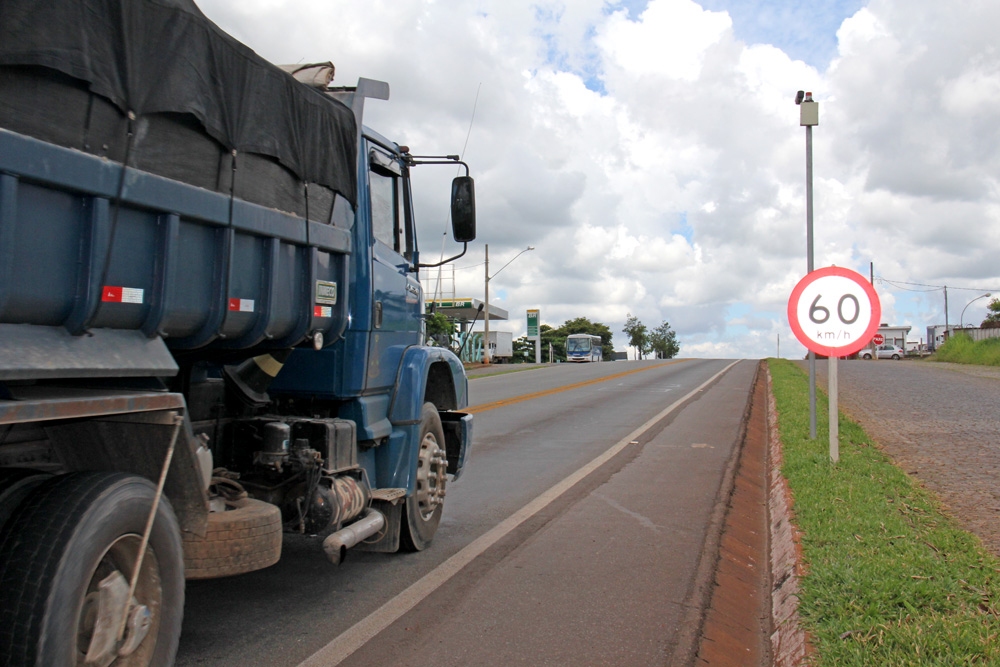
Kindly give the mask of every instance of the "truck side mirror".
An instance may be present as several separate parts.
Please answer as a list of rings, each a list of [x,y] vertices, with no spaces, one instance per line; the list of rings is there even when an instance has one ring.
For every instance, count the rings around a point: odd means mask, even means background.
[[[470,176],[459,176],[454,179],[452,185],[451,215],[454,240],[457,242],[466,243],[474,240],[476,236],[476,219],[474,181]]]

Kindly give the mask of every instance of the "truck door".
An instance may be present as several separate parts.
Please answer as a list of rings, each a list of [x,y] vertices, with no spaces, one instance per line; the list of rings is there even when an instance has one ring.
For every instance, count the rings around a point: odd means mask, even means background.
[[[405,165],[388,151],[369,143],[369,192],[371,204],[372,238],[372,323],[366,388],[370,391],[394,385],[399,362],[406,347],[420,342],[420,305],[422,301],[421,287],[413,268],[416,261],[416,243],[413,224],[408,173]]]

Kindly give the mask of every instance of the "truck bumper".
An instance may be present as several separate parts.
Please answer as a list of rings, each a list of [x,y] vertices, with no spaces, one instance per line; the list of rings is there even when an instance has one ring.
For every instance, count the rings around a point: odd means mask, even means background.
[[[473,415],[459,412],[439,412],[441,418],[446,444],[446,451],[448,462],[448,473],[453,475],[453,479],[458,479],[463,471],[472,443],[472,433]]]

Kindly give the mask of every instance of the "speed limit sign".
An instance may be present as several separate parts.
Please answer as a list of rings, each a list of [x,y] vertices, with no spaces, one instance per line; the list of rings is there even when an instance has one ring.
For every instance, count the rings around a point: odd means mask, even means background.
[[[866,346],[878,329],[881,312],[880,302],[874,289],[859,273],[840,267],[826,267],[809,273],[793,289],[788,305],[788,319],[794,334],[803,345],[813,352],[830,357],[840,357],[850,355]]]

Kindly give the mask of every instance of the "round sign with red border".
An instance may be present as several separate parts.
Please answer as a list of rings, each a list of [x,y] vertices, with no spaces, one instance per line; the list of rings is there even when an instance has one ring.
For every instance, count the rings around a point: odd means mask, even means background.
[[[791,327],[797,339],[809,350],[828,357],[840,357],[850,355],[866,346],[878,329],[881,313],[880,301],[873,287],[863,276],[851,270],[839,267],[826,267],[814,271],[802,278],[792,291],[788,305],[788,316]]]
[[[876,345],[880,345],[884,343],[884,336],[881,334],[876,333],[872,338],[872,342]]]

